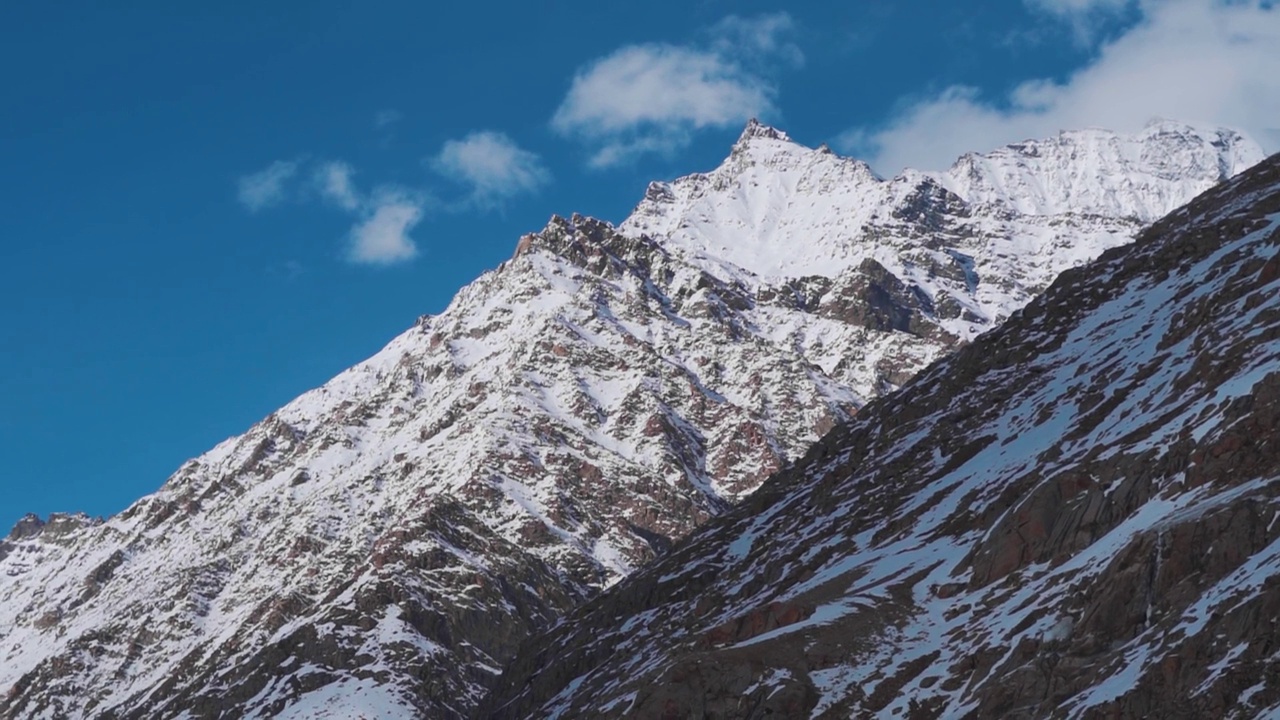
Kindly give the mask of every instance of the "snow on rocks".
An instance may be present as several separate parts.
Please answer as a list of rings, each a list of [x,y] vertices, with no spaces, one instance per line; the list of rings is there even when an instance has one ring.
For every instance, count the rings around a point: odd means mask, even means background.
[[[620,230],[586,217],[554,218],[545,229],[520,239],[514,258],[462,289],[444,313],[423,319],[375,355],[180,468],[159,491],[103,523],[75,516],[25,520],[0,546],[0,715],[164,717],[303,715],[322,705],[334,716],[410,714],[463,717],[478,704],[520,642],[741,500],[867,403],[1016,310],[1061,271],[1129,238],[1150,216],[1128,210],[1173,204],[1250,161],[1243,140],[1180,131],[1117,140],[1133,174],[1133,201],[1111,208],[1090,189],[1089,176],[1119,167],[1089,144],[1062,141],[1058,165],[1033,164],[1026,148],[992,154],[985,184],[911,173],[882,182],[863,163],[793,144],[782,132],[753,123],[720,169],[652,187]],[[1072,182],[1026,209],[993,190],[1062,170],[1066,162]],[[761,689],[795,679],[781,674],[762,679]],[[1167,157],[1156,151],[1175,141],[1185,152]],[[746,542],[741,552],[755,559],[764,543]]]
[[[704,526],[688,541],[579,609],[517,656],[482,709],[496,717],[537,716],[551,697],[565,714],[615,718],[611,703],[622,697],[635,716],[680,716],[691,711],[720,716],[925,717],[1254,717],[1280,705],[1280,662],[1273,619],[1280,608],[1280,357],[1280,162],[1278,155],[1159,222],[1136,242],[1068,274],[1004,325],[916,377],[901,391],[869,405],[741,505]],[[565,693],[563,678],[581,678]]]

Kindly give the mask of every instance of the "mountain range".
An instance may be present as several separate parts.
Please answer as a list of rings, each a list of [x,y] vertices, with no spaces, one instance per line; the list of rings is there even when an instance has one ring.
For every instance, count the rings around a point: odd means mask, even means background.
[[[733,511],[707,523],[671,552],[579,608],[517,655],[480,715],[486,717],[755,717],[1248,718],[1280,715],[1280,213],[1280,155],[1155,223],[1135,244],[1107,251],[1091,265],[1064,272],[1050,288],[1012,318],[840,425]]]
[[[1035,618],[1014,633],[1044,643],[1046,618],[1077,627],[1084,611],[1049,593],[1030,611],[999,593],[1044,593],[1052,559],[1090,546],[1077,529],[1064,546],[1050,502],[1099,494],[1090,543],[1149,506],[1175,512],[1228,491],[1216,480],[1169,492],[1170,475],[1136,481],[1115,475],[1155,461],[1114,441],[1142,423],[1196,424],[1207,444],[1230,418],[1221,401],[1250,395],[1266,293],[1223,297],[1251,249],[1209,262],[1172,239],[1255,223],[1258,182],[1225,186],[1193,212],[1176,208],[1262,160],[1258,147],[1234,132],[1160,121],[1133,135],[1086,129],[961,158],[947,171],[878,178],[865,163],[794,143],[782,132],[752,121],[718,169],[650,186],[632,215],[618,226],[586,217],[557,218],[518,241],[512,258],[462,289],[442,314],[424,317],[380,352],[183,466],[158,490],[107,521],[76,515],[24,518],[0,544],[0,715],[7,717],[465,717],[479,712],[592,714],[689,708],[678,688],[724,698],[765,696],[757,707],[839,712],[870,707],[852,688],[927,712],[998,702],[979,692],[924,693],[926,676],[898,669],[982,649],[986,687],[1019,668],[974,618],[980,610]],[[867,627],[833,633],[830,657],[818,663],[804,644],[821,629]],[[698,684],[699,652],[734,677]],[[1214,363],[1219,339],[1247,357],[1231,370]],[[1252,474],[1248,491],[1212,506],[1233,508],[1269,487]],[[1143,312],[1162,312],[1184,335],[1151,326]],[[527,641],[554,626],[546,649],[531,655]],[[1136,249],[1116,250],[1172,211]],[[727,659],[738,642],[752,645],[741,666]],[[854,646],[877,637],[875,663]],[[1101,582],[1106,573],[1078,572],[1071,582]],[[1249,310],[1220,318],[1219,301]],[[1208,272],[1222,282],[1186,290]],[[607,664],[608,647],[635,648]],[[1195,370],[1214,382],[1176,381]],[[1019,529],[1035,522],[1053,541]],[[1052,293],[1020,312],[1065,272]],[[640,681],[656,689],[626,698]],[[948,620],[942,601],[965,610]],[[854,657],[872,675],[849,673]]]

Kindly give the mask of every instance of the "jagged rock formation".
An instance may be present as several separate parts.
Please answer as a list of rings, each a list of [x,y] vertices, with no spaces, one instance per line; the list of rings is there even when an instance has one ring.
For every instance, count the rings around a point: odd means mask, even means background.
[[[1007,315],[1068,266],[1127,240],[1154,212],[1222,179],[1258,154],[1239,136],[1168,125],[1128,138],[1092,131],[985,155],[968,181],[916,173],[882,182],[857,162],[790,143],[780,132],[752,123],[718,170],[651,188],[633,217],[617,229],[588,217],[554,218],[545,230],[522,238],[513,259],[464,288],[442,315],[425,318],[374,356],[182,467],[159,491],[103,523],[76,516],[24,521],[0,546],[0,717],[328,717],[463,716],[472,711],[518,644],[743,498],[865,403]],[[1098,205],[1086,177],[1100,168],[1125,168],[1136,200]],[[1077,179],[1025,211],[991,188],[1042,187],[1063,174]],[[1106,165],[1090,143],[1120,147],[1124,166]],[[769,254],[780,243],[793,263],[777,265]]]
[[[999,717],[1248,718],[1280,715],[1280,291],[1280,155],[1158,222],[1133,245],[1109,251],[1093,264],[1067,273],[1008,323],[916,377],[902,391],[871,404],[731,513],[710,522],[667,555],[580,608],[518,656],[481,712],[484,717]]]

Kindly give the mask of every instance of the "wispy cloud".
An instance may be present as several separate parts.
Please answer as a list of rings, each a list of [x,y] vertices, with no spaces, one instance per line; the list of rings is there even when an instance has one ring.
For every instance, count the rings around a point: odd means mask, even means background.
[[[618,164],[649,152],[670,153],[688,145],[695,130],[739,124],[750,117],[774,113],[777,90],[771,78],[771,67],[802,62],[803,54],[785,39],[794,27],[789,15],[778,14],[748,19],[730,16],[709,30],[707,42],[691,45],[649,44],[627,46],[586,66],[575,75],[568,93],[551,120],[552,129],[565,136],[576,138],[594,149],[590,164],[600,168]]]
[[[1063,16],[1068,16],[1084,14],[1095,12],[1116,12],[1131,4],[1132,0],[1025,0],[1026,4],[1034,9],[1041,10]]]
[[[308,172],[313,186],[309,192],[299,189],[299,197],[320,198],[354,218],[353,224],[347,235],[347,259],[354,263],[370,265],[390,265],[411,260],[419,254],[419,249],[410,233],[424,218],[434,201],[430,193],[424,190],[389,185],[379,186],[368,192],[362,191],[354,181],[355,169],[344,161],[329,161],[321,163],[311,163]],[[302,169],[302,162],[278,161],[260,172],[240,178],[239,193],[241,202],[252,212],[277,204],[287,196],[286,186]],[[290,271],[287,275],[291,277],[297,273]]]
[[[360,207],[362,200],[354,185],[352,178],[354,171],[349,164],[339,161],[330,161],[321,165],[315,172],[315,181],[323,197],[344,210],[354,211]]]
[[[402,113],[393,109],[383,109],[375,114],[373,120],[373,127],[377,140],[378,146],[385,149],[391,146],[395,140],[397,127],[403,119]]]
[[[1077,43],[1083,46],[1091,46],[1097,39],[1099,29],[1109,21],[1112,21],[1137,4],[1135,0],[1024,0],[1024,4],[1032,10],[1049,15],[1071,28]]]
[[[956,86],[910,106],[883,127],[850,129],[837,143],[844,149],[864,156],[883,173],[893,173],[904,167],[941,168],[966,151],[996,147],[1023,139],[1050,135],[1062,129],[1097,126],[1134,131],[1156,116],[1235,127],[1246,132],[1272,152],[1280,147],[1280,55],[1280,11],[1269,2],[1225,2],[1218,0],[1142,0],[1135,5],[1142,19],[1124,34],[1101,45],[1094,61],[1062,82],[1031,78],[1003,98],[983,98],[975,88]]]
[[[374,129],[383,130],[399,122],[404,117],[399,111],[392,109],[385,109],[376,113],[374,117]]]
[[[781,63],[798,67],[804,64],[804,53],[792,40],[796,30],[796,23],[785,11],[752,17],[727,16],[709,29],[710,46],[724,57],[737,57],[743,63],[750,64],[757,59],[768,65]]]
[[[418,255],[418,247],[408,233],[423,219],[424,203],[420,200],[407,195],[390,193],[373,201],[365,213],[365,217],[352,228],[350,235],[349,259],[356,263],[371,265],[392,265],[410,260]]]
[[[505,134],[492,131],[478,131],[469,134],[461,139],[447,141],[431,164],[436,171],[470,187],[470,202],[481,207],[493,207],[516,195],[534,192],[550,181],[550,175],[536,154],[521,148]]]
[[[299,261],[291,259],[281,263],[270,265],[265,269],[266,273],[272,276],[280,278],[286,281],[293,281],[306,273],[306,266]]]
[[[297,174],[298,162],[284,160],[274,162],[262,170],[241,177],[238,181],[238,199],[251,213],[279,204],[285,197],[285,185]]]

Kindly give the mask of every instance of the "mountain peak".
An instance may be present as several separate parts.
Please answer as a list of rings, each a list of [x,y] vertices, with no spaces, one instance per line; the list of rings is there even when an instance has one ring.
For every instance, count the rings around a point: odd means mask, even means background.
[[[791,142],[791,138],[784,132],[774,127],[763,124],[756,118],[751,118],[747,123],[737,142],[735,143],[735,147],[744,145],[755,139],[762,139],[777,140],[787,142]]]
[[[1153,117],[1144,124],[1141,135],[1149,135],[1161,132],[1189,135],[1212,136],[1224,135],[1244,137],[1233,129],[1219,126],[1161,117]]]
[[[1154,127],[1171,129],[1129,134],[1100,129],[1066,131],[1047,138],[1014,143],[987,153],[969,153],[944,173],[905,172],[891,183],[880,179],[866,163],[795,143],[786,134],[754,119],[748,122],[729,157],[717,168],[664,183],[651,184],[630,217],[619,226],[624,233],[659,238],[667,246],[681,246],[716,267],[726,263],[760,277],[832,276],[861,263],[868,246],[857,238],[877,237],[905,216],[918,218],[956,201],[982,208],[1012,211],[1034,226],[1037,237],[1059,233],[1035,218],[1062,216],[1111,218],[1109,223],[1094,223],[1093,246],[1077,238],[1070,243],[1078,252],[1056,254],[1037,244],[1049,278],[1062,270],[1052,256],[1071,255],[1073,265],[1130,235],[1136,225],[1152,222],[1212,185],[1262,160],[1251,144],[1227,130],[1198,130],[1188,124],[1167,122]]]
[[[21,518],[10,531],[7,540],[14,541],[31,539],[46,533],[56,536],[64,535],[86,527],[90,527],[101,523],[100,519],[94,518],[82,512],[69,513],[53,512],[45,519],[34,513],[28,513]]]

